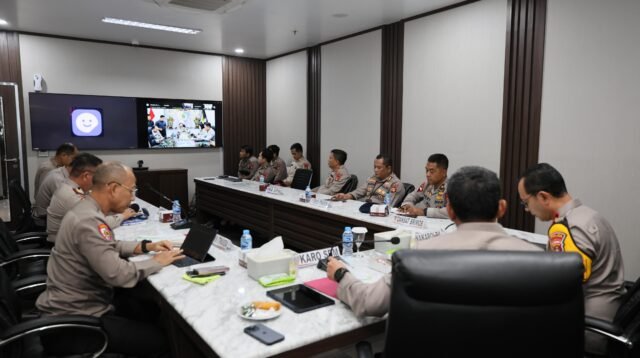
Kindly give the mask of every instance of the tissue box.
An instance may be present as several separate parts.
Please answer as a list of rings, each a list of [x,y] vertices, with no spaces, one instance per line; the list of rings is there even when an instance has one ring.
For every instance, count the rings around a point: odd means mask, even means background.
[[[257,281],[261,277],[267,275],[279,273],[289,273],[289,267],[290,261],[294,259],[296,252],[285,248],[280,254],[264,258],[258,258],[256,252],[251,252],[247,253],[246,258],[248,275]]]
[[[389,242],[375,242],[374,246],[375,250],[381,253],[386,254],[388,251],[393,250],[406,249],[410,247],[411,233],[407,231],[401,230],[395,230],[393,231],[382,232],[374,234],[374,240],[389,240],[393,237],[398,237],[400,240],[399,244],[395,245]]]

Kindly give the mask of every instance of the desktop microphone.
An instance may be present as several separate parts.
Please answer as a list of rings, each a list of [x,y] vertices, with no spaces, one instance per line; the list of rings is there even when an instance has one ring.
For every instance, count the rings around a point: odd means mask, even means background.
[[[148,219],[149,215],[149,211],[145,208],[140,208],[140,206],[136,203],[131,203],[129,207],[130,209],[134,210],[136,214],[131,218],[135,218],[144,220]]]
[[[394,245],[396,245],[400,243],[400,238],[398,237],[392,237],[391,239],[379,240],[366,240],[362,242],[365,243],[382,243],[382,242],[386,243],[390,243]],[[342,238],[341,240],[335,241],[334,244],[343,243],[343,242]]]
[[[152,187],[150,183],[145,183],[143,186],[143,188],[148,189],[168,202],[171,206],[168,207],[171,208],[173,204],[173,200],[172,200],[159,191]]]

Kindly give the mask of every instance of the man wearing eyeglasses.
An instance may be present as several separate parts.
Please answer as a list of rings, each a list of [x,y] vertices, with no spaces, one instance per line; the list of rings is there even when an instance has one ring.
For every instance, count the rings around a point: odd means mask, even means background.
[[[86,195],[92,186],[92,180],[97,167],[103,162],[100,158],[88,153],[81,153],[76,156],[71,163],[70,167],[69,178],[63,182],[55,192],[47,209],[47,241],[54,243],[62,220],[65,214],[69,211],[79,202],[84,199]],[[108,225],[112,228],[120,226],[121,222],[131,217],[136,214],[134,210],[127,208],[124,212],[110,215],[106,217]]]
[[[168,350],[163,332],[146,313],[152,311],[152,303],[142,302],[129,291],[118,291],[114,298],[115,287],[132,288],[145,278],[177,260],[184,258],[181,250],[173,250],[170,241],[153,242],[117,241],[105,216],[110,212],[123,212],[134,198],[136,180],[131,168],[117,162],[108,162],[98,166],[93,177],[93,187],[88,195],[64,216],[47,267],[47,289],[38,297],[36,307],[46,315],[86,315],[99,317],[108,336],[107,352],[123,354],[129,356],[158,356]],[[64,348],[53,333],[42,338],[48,355],[56,355]],[[124,258],[150,252],[157,251],[153,258],[140,261],[129,261]],[[79,337],[76,344],[83,344],[83,337]]]
[[[557,170],[547,163],[540,163],[525,171],[518,183],[518,190],[521,201],[526,210],[542,221],[552,221],[548,234],[549,238],[547,250],[565,252],[575,252],[582,256],[584,267],[583,283],[585,300],[585,315],[612,321],[620,304],[620,300],[625,291],[623,284],[624,280],[624,269],[619,243],[611,225],[604,217],[594,210],[584,205],[568,193],[563,177]],[[607,341],[588,331],[585,337],[585,348],[588,353],[604,354]]]

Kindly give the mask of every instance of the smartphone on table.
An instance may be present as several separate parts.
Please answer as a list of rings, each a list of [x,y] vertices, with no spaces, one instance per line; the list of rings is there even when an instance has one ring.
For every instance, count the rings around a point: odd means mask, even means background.
[[[267,345],[271,345],[284,340],[285,337],[281,334],[262,324],[254,324],[256,325],[249,326],[244,329],[244,332],[249,335],[261,342]]]

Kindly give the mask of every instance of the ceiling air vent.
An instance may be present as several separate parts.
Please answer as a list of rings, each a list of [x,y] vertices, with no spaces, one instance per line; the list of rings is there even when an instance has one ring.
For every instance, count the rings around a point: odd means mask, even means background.
[[[215,12],[222,13],[227,12],[228,9],[235,8],[240,6],[246,2],[246,0],[153,0],[157,5],[162,6],[177,6],[185,8]]]

